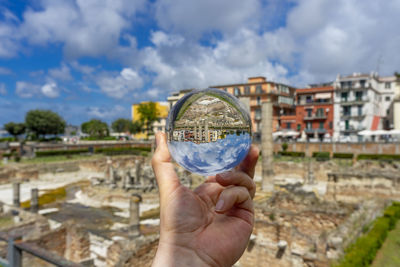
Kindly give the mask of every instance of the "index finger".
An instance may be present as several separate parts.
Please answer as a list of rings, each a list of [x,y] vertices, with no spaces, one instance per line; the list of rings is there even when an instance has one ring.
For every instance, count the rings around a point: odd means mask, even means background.
[[[259,154],[259,150],[255,145],[251,145],[250,149],[247,155],[243,161],[238,165],[237,169],[246,173],[252,178],[254,178],[255,168],[256,164],[258,160]]]

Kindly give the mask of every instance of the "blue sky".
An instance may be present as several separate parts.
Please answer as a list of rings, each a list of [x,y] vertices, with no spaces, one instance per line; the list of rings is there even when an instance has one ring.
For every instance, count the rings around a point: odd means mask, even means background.
[[[99,118],[109,123],[119,117],[130,118],[130,105],[145,100],[164,101],[171,92],[186,88],[203,88],[217,84],[243,82],[250,76],[265,76],[270,80],[287,83],[299,87],[310,83],[331,81],[340,73],[379,71],[381,75],[391,75],[395,71],[400,71],[400,33],[400,0],[377,1],[373,0],[289,0],[246,0],[151,0],[34,0],[30,1],[0,0],[0,126],[10,121],[22,122],[28,109],[51,109],[63,116],[68,123],[78,125],[92,118]]]

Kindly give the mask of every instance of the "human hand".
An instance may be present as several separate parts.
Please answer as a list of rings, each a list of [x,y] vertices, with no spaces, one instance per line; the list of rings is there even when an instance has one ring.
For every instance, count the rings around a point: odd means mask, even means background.
[[[206,181],[193,191],[181,185],[170,156],[166,142],[166,135],[159,132],[156,136],[157,147],[152,160],[152,164],[159,188],[160,198],[160,238],[156,256],[153,262],[153,266],[232,266],[241,256],[245,250],[253,228],[254,214],[252,198],[254,197],[256,187],[253,178],[259,152],[256,147],[252,146],[248,154],[241,164],[232,171],[208,177]]]

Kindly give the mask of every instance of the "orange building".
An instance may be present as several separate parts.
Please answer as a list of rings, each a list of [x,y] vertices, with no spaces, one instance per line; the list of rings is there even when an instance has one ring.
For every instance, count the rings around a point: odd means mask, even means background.
[[[249,98],[252,124],[256,139],[261,133],[261,103],[269,99],[273,104],[273,131],[290,128],[294,130],[296,126],[296,118],[294,102],[295,92],[295,88],[290,86],[278,83],[267,81],[265,77],[253,77],[248,78],[248,82],[243,84],[234,84],[210,86],[210,88],[218,88],[230,93],[239,98]]]
[[[334,109],[333,101],[334,99],[334,90],[333,86],[323,86],[321,87],[316,87],[300,89],[296,89],[296,122],[297,120],[296,130],[306,135],[307,139],[314,138],[321,140],[333,137]]]

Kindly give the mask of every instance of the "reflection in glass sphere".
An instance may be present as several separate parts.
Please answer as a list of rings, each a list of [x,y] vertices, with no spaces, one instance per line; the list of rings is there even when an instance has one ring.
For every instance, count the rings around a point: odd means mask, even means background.
[[[247,154],[251,144],[251,123],[250,116],[246,108],[238,99],[222,90],[216,89],[206,89],[204,90],[196,90],[183,96],[173,107],[170,112],[167,121],[166,130],[168,138],[168,145],[170,153],[176,162],[191,172],[206,176],[213,175],[227,171],[238,165],[244,158]]]

